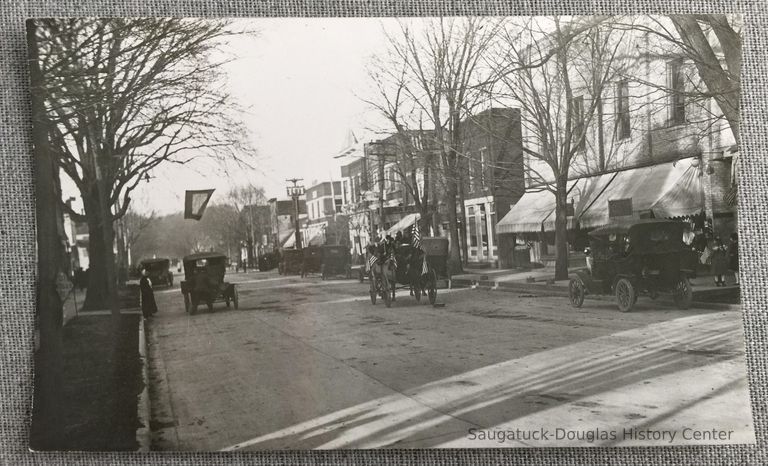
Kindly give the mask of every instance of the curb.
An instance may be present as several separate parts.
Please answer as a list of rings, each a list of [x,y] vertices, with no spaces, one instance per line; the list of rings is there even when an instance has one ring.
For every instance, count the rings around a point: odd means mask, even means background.
[[[529,293],[539,293],[546,296],[561,297],[569,297],[567,288],[554,286],[545,284],[508,282],[501,282],[489,280],[454,279],[452,284],[454,288],[466,288],[488,290],[495,290],[508,292]],[[694,299],[693,303],[699,308],[711,310],[736,311],[740,311],[741,307],[737,304],[718,303],[706,301],[702,301]],[[614,302],[615,297],[607,295],[588,295],[587,300],[607,301]],[[674,307],[674,304],[663,299],[655,301],[660,305],[666,307]]]
[[[149,381],[148,370],[148,345],[145,330],[145,323],[146,319],[142,317],[139,322],[139,357],[142,367],[142,379],[143,387],[138,399],[138,409],[137,418],[140,426],[136,431],[136,439],[139,446],[137,451],[144,452],[149,452],[151,440],[150,435],[150,424],[149,426],[151,412],[150,407],[150,401],[148,393],[148,385]]]

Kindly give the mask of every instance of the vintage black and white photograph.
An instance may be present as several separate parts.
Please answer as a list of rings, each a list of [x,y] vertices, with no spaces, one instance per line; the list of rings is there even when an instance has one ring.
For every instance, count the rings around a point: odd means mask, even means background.
[[[26,21],[37,209],[38,283],[30,448],[35,451],[208,451],[722,445],[755,443],[747,375],[739,274],[739,186],[742,19],[739,15],[617,16],[333,18],[37,18]]]

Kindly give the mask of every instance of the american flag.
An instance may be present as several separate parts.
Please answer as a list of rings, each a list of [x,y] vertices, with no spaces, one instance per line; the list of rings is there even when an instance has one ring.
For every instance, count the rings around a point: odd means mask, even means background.
[[[420,234],[420,233],[417,222],[412,227],[412,236],[411,243],[414,247],[419,248],[421,247]]]

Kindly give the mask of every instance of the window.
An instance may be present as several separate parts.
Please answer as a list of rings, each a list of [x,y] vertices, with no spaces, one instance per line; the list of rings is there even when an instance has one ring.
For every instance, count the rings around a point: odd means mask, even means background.
[[[683,68],[683,60],[679,58],[671,61],[667,63],[668,86],[670,90],[669,109],[669,121],[671,125],[675,125],[684,123],[686,119],[685,110],[685,88]]]
[[[480,178],[479,180],[480,188],[483,189],[488,186],[489,176],[488,177],[490,165],[487,156],[487,148],[484,147],[479,150],[479,157],[480,165],[479,170]]]
[[[343,190],[342,188],[343,194],[343,203],[345,204],[349,203],[349,181],[344,179],[343,184]]]
[[[624,216],[628,216],[632,215],[633,211],[632,199],[630,198],[625,199],[609,200],[609,218]]]
[[[338,214],[342,213],[342,200],[340,199],[336,199],[334,200],[335,204],[335,212]]]
[[[572,132],[571,141],[575,144],[578,142],[577,150],[584,150],[585,146],[584,123],[584,105],[583,96],[576,96],[571,100],[572,110]]]
[[[631,130],[630,125],[629,100],[628,85],[628,80],[622,80],[617,83],[616,88],[615,113],[616,115],[616,136],[619,141],[630,137]]]

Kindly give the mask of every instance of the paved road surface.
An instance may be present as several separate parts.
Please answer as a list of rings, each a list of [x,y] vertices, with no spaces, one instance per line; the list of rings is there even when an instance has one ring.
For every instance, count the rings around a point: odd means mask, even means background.
[[[274,273],[241,273],[228,276],[240,286],[240,311],[226,309],[222,302],[211,315],[201,306],[198,315],[186,315],[178,288],[156,292],[160,312],[150,323],[153,449],[161,450],[469,447],[709,443],[691,437],[715,435],[719,443],[751,442],[753,438],[745,374],[741,315],[737,308],[725,311],[660,309],[643,297],[633,313],[621,314],[610,301],[587,301],[582,309],[571,309],[566,299],[496,291],[439,290],[438,299],[445,307],[418,304],[403,290],[391,308],[370,304],[366,285],[349,280],[322,281],[318,278],[281,277]],[[659,440],[645,443],[633,429],[649,432]]]

